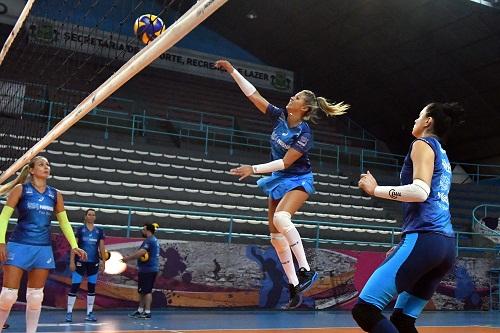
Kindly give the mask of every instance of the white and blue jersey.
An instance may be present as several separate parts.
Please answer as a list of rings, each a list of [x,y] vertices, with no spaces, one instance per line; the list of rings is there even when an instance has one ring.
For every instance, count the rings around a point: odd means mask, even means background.
[[[436,232],[450,237],[454,235],[449,208],[449,201],[448,196],[451,185],[451,165],[445,152],[436,137],[426,137],[417,139],[426,142],[433,150],[435,155],[434,164],[434,170],[431,183],[429,196],[426,201],[419,203],[403,203],[404,216],[403,219],[403,233],[416,232]],[[400,177],[402,186],[413,183],[413,164],[411,158],[411,148],[405,158]]]
[[[92,231],[88,229],[86,224],[78,229],[76,233],[76,237],[78,240],[78,247],[84,250],[87,254],[87,262],[92,263],[99,263],[99,247],[100,241],[105,239],[104,230],[95,226]],[[81,261],[79,257],[77,257],[76,260]]]
[[[143,262],[138,258],[137,264],[139,273],[158,272],[159,270],[159,264],[160,248],[158,239],[154,235],[145,239],[139,248],[146,250],[148,254],[149,258],[147,261]]]
[[[52,217],[57,200],[57,190],[47,185],[45,191],[41,194],[30,182],[22,185],[22,195],[17,206],[19,215],[17,224],[8,241],[17,243],[35,245],[51,245],[50,232],[50,226]]]
[[[288,149],[292,148],[302,153],[302,156],[294,162],[291,166],[284,170],[278,171],[276,172],[294,175],[300,175],[312,172],[311,171],[311,165],[308,154],[313,145],[313,139],[312,132],[307,122],[302,122],[294,127],[289,127],[287,121],[288,114],[285,109],[279,108],[271,104],[268,105],[267,112],[273,122],[273,130],[270,141],[271,147],[271,156],[272,160],[283,159]]]

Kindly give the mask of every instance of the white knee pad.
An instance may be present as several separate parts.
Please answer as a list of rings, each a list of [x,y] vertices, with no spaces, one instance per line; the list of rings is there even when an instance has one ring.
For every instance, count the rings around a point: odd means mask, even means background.
[[[278,233],[272,233],[270,234],[271,238],[271,243],[277,253],[281,253],[287,250],[289,247],[288,241],[286,239],[282,234]]]
[[[18,295],[18,289],[14,289],[3,287],[0,293],[0,309],[5,310],[10,310],[13,305],[14,303],[15,305]]]
[[[43,289],[44,288],[27,288],[26,296],[27,304],[27,308],[31,310],[37,310],[41,309],[44,296]]]
[[[291,221],[291,215],[289,212],[283,211],[279,211],[274,214],[273,219],[273,223],[276,228],[281,234],[285,234],[291,230],[295,228],[295,227]]]

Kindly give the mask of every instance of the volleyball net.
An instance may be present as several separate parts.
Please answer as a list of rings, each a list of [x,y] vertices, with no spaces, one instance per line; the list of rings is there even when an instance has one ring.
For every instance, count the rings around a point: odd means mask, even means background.
[[[180,40],[223,5],[228,0],[199,0],[181,15],[181,8],[186,5],[186,1],[163,1],[101,0],[60,1],[56,8],[53,2],[41,0],[29,1],[26,6],[33,5],[26,16],[21,15],[16,26],[8,38],[0,55],[0,116],[2,120],[0,127],[0,156],[0,170],[5,170],[0,177],[0,185],[45,148],[101,103],[105,103],[113,93]],[[133,21],[139,16],[148,13],[161,17],[167,26],[166,31],[144,48],[132,32]],[[47,118],[67,115],[52,128],[47,126]],[[35,145],[30,148],[34,138],[41,138]],[[94,91],[82,100],[85,91]]]

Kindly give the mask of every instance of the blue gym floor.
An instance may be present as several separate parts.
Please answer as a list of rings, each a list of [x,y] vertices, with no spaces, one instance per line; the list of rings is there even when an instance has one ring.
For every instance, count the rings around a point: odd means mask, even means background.
[[[84,323],[84,312],[74,311],[72,323],[66,323],[64,319],[65,311],[42,310],[38,332],[151,332],[171,332],[175,333],[190,332],[202,332],[206,333],[219,332],[229,333],[236,332],[298,332],[302,333],[309,332],[321,333],[326,332],[363,332],[355,327],[349,311],[254,311],[244,310],[240,311],[232,310],[188,310],[174,309],[162,311],[154,311],[150,320],[128,318],[127,314],[131,311],[96,311],[98,321],[94,323]],[[417,322],[420,333],[458,333],[462,332],[467,333],[500,332],[500,312],[477,312],[438,311],[434,312],[425,312]],[[24,311],[13,311],[7,321],[12,327],[2,332],[25,332],[25,326]]]

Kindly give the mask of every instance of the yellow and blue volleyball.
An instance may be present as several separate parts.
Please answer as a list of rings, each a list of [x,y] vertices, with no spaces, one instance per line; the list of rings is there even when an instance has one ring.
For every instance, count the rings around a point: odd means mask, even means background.
[[[134,26],[134,32],[138,39],[143,43],[147,45],[162,33],[166,29],[164,24],[162,20],[158,16],[150,14],[145,14],[136,19]]]
[[[141,262],[147,262],[149,259],[149,255],[147,251],[146,253],[139,258]]]

